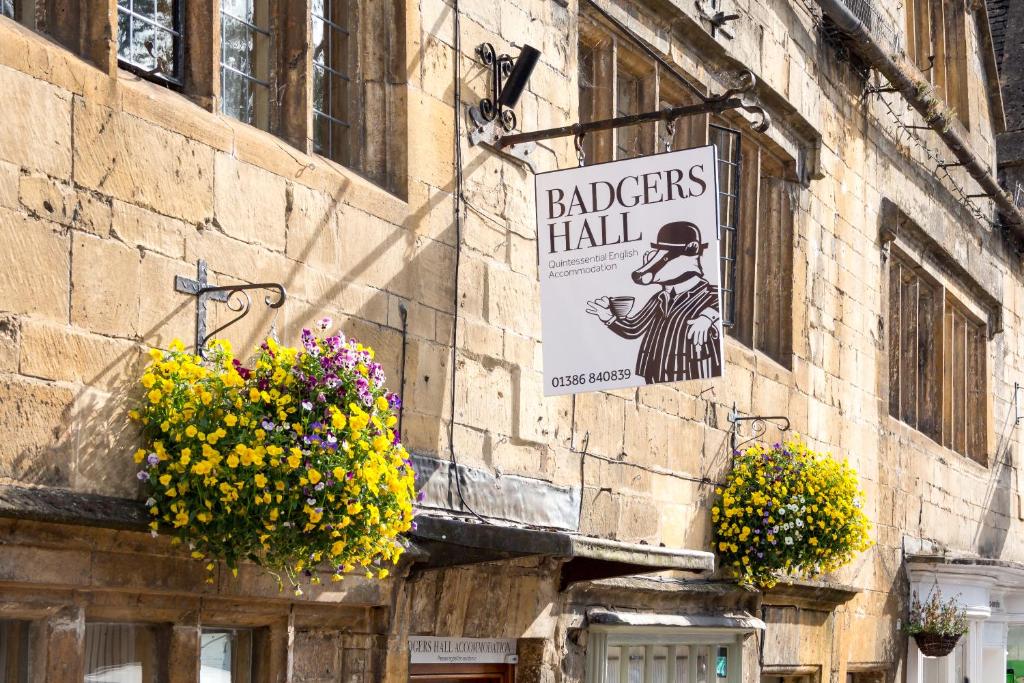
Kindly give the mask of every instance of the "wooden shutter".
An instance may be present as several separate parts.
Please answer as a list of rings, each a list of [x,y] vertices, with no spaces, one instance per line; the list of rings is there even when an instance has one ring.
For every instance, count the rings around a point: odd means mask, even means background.
[[[754,339],[755,347],[786,367],[790,365],[792,302],[791,298],[792,287],[793,213],[788,185],[784,178],[784,169],[781,162],[762,150],[758,213]]]

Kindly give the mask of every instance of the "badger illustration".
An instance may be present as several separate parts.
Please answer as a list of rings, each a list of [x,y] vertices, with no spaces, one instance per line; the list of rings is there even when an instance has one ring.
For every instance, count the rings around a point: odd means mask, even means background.
[[[720,315],[718,287],[709,283],[704,276],[701,257],[709,244],[702,242],[699,228],[688,220],[666,223],[660,229],[651,250],[645,253],[642,266],[631,273],[632,280],[639,285],[656,285],[659,289],[635,315],[629,315],[633,301],[632,297],[603,297],[587,302],[587,312],[596,316],[614,333],[626,339],[641,339],[635,370],[648,384],[714,377],[721,374],[721,352],[719,340]]]

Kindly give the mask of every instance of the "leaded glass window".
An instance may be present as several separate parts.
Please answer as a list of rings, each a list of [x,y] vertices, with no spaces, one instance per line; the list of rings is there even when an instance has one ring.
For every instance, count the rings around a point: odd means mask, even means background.
[[[121,64],[150,78],[181,85],[181,59],[183,35],[181,28],[180,3],[175,0],[118,0],[117,14],[118,24],[118,59]]]
[[[352,126],[352,76],[355,59],[355,44],[351,29],[354,2],[347,0],[313,0],[312,11],[314,149],[318,153],[344,164],[350,164],[350,134]]]
[[[271,44],[272,40],[269,0],[221,0],[221,100],[223,113],[263,129],[269,129],[271,58]]]

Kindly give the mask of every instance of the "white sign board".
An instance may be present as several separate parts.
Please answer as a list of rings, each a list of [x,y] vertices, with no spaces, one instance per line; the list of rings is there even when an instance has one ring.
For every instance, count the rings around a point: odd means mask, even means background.
[[[545,396],[722,376],[723,342],[719,272],[719,198],[715,146],[697,148],[537,174],[536,188]]]
[[[425,636],[409,636],[410,664],[472,664],[491,663],[512,664],[517,663],[517,644],[515,639],[453,638]]]

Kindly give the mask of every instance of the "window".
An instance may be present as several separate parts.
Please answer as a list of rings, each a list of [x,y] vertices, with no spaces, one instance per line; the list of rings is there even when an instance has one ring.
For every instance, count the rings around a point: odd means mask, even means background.
[[[182,34],[179,2],[175,0],[118,0],[117,14],[118,26],[118,59],[121,64],[147,77],[180,85],[182,81],[181,72]]]
[[[44,13],[44,8],[41,4],[37,7],[37,0],[0,0],[0,16],[11,18],[29,28],[35,29],[39,23],[37,15]]]
[[[962,3],[952,3],[945,0],[907,0],[906,6],[907,36],[907,54],[934,86],[936,95],[956,111],[959,118],[965,125],[969,125],[969,111],[965,19],[965,9]]]
[[[846,683],[885,683],[885,671],[863,671],[861,672],[852,672],[847,674]]]
[[[223,113],[265,130],[269,128],[270,110],[271,45],[272,41],[269,0],[222,0],[220,16],[221,22],[221,100]]]
[[[406,76],[404,29],[404,13],[396,0],[313,0],[312,13],[313,148],[315,152],[344,165],[392,191],[400,191],[404,185],[406,158],[402,134],[405,124],[404,84]]]
[[[613,32],[603,29],[597,22],[581,17],[578,58],[579,120],[583,122],[642,113],[665,108],[694,104],[700,101],[672,76],[666,76],[661,65],[637,50]],[[623,159],[663,151],[668,135],[667,123],[659,122],[590,133],[583,141],[586,163],[598,163],[615,159]],[[681,149],[706,144],[706,116],[695,116],[675,121],[672,148]]]
[[[348,0],[313,0],[312,14],[314,150],[318,153],[347,165],[353,157],[350,142],[350,135],[353,123],[352,100],[352,74],[357,70],[357,46],[349,28],[354,23],[351,11],[353,3]]]
[[[944,445],[983,464],[987,464],[986,353],[987,327],[935,279],[902,255],[893,253],[889,275],[889,414]]]
[[[165,678],[158,652],[165,650],[166,631],[154,625],[100,622],[85,624],[85,683],[157,683]]]
[[[209,629],[203,628],[201,636],[201,656],[200,683],[251,683],[253,666],[253,635],[251,629]]]
[[[738,683],[741,679],[741,633],[735,631],[676,628],[654,633],[649,630],[637,631],[628,629],[591,630],[587,658],[587,683]]]
[[[820,671],[817,667],[801,666],[792,668],[774,667],[768,668],[762,672],[760,683],[820,683]]]
[[[791,365],[792,313],[793,206],[783,161],[750,136],[729,128],[724,120],[718,118],[709,128],[711,141],[718,147],[719,165],[723,309],[727,332],[746,346],[759,350],[787,368]]]
[[[0,681],[7,683],[27,683],[30,679],[29,630],[30,626],[29,622],[21,621],[0,620]]]
[[[733,129],[725,119],[694,116],[676,120],[671,147],[681,149],[712,143],[717,146],[719,158],[721,265],[721,284],[724,324],[729,334],[749,347],[759,350],[786,367],[791,367],[793,210],[785,162],[752,136]],[[666,77],[661,65],[632,49],[628,41],[585,16],[581,16],[578,52],[579,118],[583,122],[699,103],[699,97],[673,77]],[[668,136],[668,125],[660,123],[592,133],[585,138],[583,148],[587,163],[597,163],[661,151]]]

